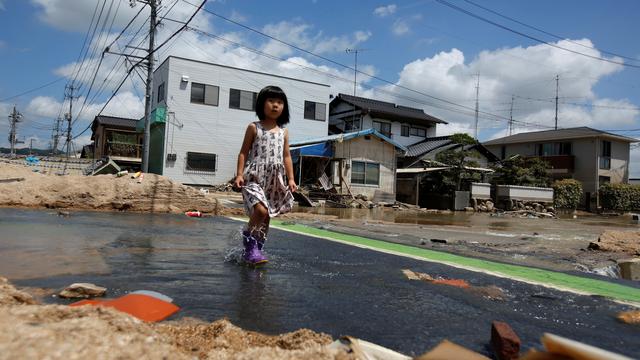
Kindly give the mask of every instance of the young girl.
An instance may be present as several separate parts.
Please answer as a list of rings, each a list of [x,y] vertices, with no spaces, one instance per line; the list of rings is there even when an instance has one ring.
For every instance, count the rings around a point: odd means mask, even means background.
[[[250,217],[247,228],[242,232],[243,244],[245,249],[243,256],[245,261],[250,264],[255,265],[268,262],[266,258],[261,251],[266,240],[270,218],[290,211],[293,204],[293,193],[298,189],[294,180],[293,167],[289,149],[288,130],[282,127],[289,122],[289,113],[287,97],[280,87],[268,86],[259,91],[255,107],[257,116],[260,121],[251,123],[247,128],[237,162],[237,174],[234,184],[236,188],[242,188],[245,210]],[[284,180],[285,173],[288,183]]]

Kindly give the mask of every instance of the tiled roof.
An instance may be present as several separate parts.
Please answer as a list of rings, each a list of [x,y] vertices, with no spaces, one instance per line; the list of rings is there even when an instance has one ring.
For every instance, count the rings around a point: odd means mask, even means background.
[[[343,94],[341,93],[332,101],[342,100],[359,108],[375,117],[401,121],[407,121],[415,123],[416,119],[423,124],[428,123],[439,123],[446,124],[447,122],[427,114],[421,109],[398,105],[393,103],[376,100]]]
[[[484,142],[483,145],[496,145],[533,142],[542,141],[549,141],[579,138],[600,137],[604,137],[614,139],[625,142],[637,142],[640,140],[587,127],[574,127],[576,128],[571,128],[521,133]]]
[[[101,116],[96,116],[93,122],[92,127],[93,131],[99,125],[104,125],[113,126],[121,128],[131,128],[133,131],[136,127],[137,119],[124,118],[108,116],[100,115]]]

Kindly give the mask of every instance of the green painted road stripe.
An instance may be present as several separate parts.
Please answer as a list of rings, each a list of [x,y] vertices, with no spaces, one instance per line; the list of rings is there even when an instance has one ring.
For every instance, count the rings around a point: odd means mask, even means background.
[[[387,253],[423,260],[440,263],[472,271],[486,273],[492,275],[571,292],[589,295],[599,295],[636,306],[640,306],[640,289],[606,281],[524,266],[501,263],[458,255],[401,244],[372,239],[359,236],[335,232],[299,224],[289,224],[284,221],[271,219],[271,227],[302,234]]]

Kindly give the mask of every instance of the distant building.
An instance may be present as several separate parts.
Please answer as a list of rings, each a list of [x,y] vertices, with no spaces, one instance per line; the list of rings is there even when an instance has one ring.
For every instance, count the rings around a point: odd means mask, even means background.
[[[629,184],[636,185],[640,185],[640,178],[630,178],[628,182]]]
[[[372,99],[340,94],[331,101],[329,110],[330,120],[330,131],[334,133],[342,133],[353,132],[372,128],[388,138],[403,146],[407,146],[436,135],[436,124],[447,124],[442,120],[427,114],[421,109],[409,107]]]
[[[396,190],[396,173],[398,156],[404,154],[407,148],[387,137],[376,130],[371,128],[364,130],[342,134],[338,134],[292,142],[291,149],[297,182],[302,185],[326,182],[322,186],[335,187],[339,194],[365,195],[370,199],[375,201],[394,202]]]
[[[139,119],[134,119],[101,115],[96,116],[91,126],[92,133],[91,138],[93,145],[91,157],[97,159],[105,157],[109,157],[118,164],[126,168],[140,168],[142,155],[143,135],[135,130]],[[85,156],[89,157],[89,149],[82,149]]]
[[[639,140],[586,127],[578,127],[565,129],[521,133],[484,142],[483,145],[500,158],[504,159],[517,154],[528,157],[538,157],[548,162],[552,166],[551,174],[554,179],[572,178],[581,182],[588,202],[593,194],[596,194],[600,185],[604,183],[626,183],[629,179],[630,144]]]

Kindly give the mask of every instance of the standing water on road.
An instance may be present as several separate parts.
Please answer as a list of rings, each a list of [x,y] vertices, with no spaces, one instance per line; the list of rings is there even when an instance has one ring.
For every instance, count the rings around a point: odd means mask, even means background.
[[[538,345],[542,332],[551,332],[632,356],[640,354],[639,329],[617,322],[614,315],[630,308],[599,297],[582,296],[427,262],[395,256],[273,229],[266,247],[271,262],[263,268],[253,269],[225,261],[225,255],[240,245],[237,234],[242,223],[222,218],[190,218],[179,215],[129,214],[125,213],[73,213],[68,217],[60,217],[50,211],[0,209],[0,275],[7,277],[17,285],[57,290],[74,282],[91,282],[108,288],[108,297],[116,297],[135,290],[154,290],[171,297],[182,309],[174,318],[195,317],[210,321],[225,317],[242,328],[269,333],[282,333],[305,327],[335,336],[351,335],[412,355],[417,355],[432,347],[445,338],[485,354],[492,320],[506,321],[519,333],[525,349]],[[476,287],[497,286],[507,295],[503,300],[492,299],[462,288],[407,280],[401,269],[407,269],[452,279],[462,279]],[[46,297],[47,302],[69,303],[58,298]]]

